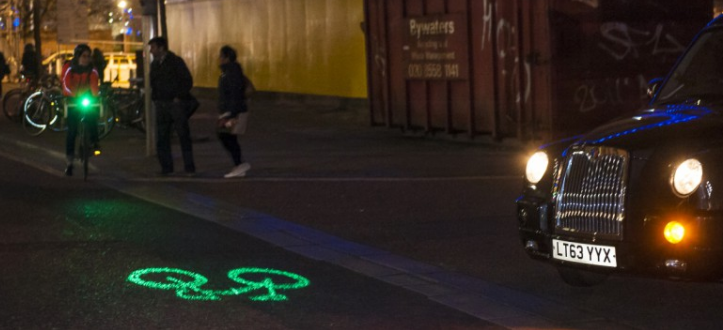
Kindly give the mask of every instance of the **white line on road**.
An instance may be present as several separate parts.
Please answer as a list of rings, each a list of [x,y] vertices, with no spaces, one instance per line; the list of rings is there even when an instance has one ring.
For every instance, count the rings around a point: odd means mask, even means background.
[[[248,181],[251,182],[431,182],[454,181],[483,181],[506,180],[521,180],[522,176],[478,176],[456,177],[335,177],[251,177],[227,179],[221,178],[196,177],[168,176],[169,177],[128,178],[127,181],[144,182],[153,182],[157,181],[170,182],[191,182],[204,183],[235,182],[235,183]]]

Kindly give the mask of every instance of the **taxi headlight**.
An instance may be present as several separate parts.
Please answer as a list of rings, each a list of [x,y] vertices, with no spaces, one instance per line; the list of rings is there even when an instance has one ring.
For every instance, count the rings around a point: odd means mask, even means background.
[[[677,167],[674,173],[672,181],[673,191],[682,196],[687,196],[694,192],[701,183],[703,172],[702,164],[697,159],[687,159]]]
[[[526,178],[530,183],[535,184],[541,180],[545,173],[549,162],[548,157],[545,152],[539,151],[530,157],[527,163],[526,170]]]

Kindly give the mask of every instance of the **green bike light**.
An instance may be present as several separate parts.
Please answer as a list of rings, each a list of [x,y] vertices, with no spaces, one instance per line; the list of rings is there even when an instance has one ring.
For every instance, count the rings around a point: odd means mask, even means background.
[[[88,93],[80,96],[75,100],[76,105],[81,109],[81,110],[86,111],[92,107],[94,99],[93,96]]]

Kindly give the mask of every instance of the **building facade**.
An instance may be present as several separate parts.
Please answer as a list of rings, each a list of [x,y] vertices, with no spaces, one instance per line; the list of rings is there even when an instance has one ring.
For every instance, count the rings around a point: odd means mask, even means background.
[[[353,98],[367,98],[365,47],[364,33],[361,27],[364,19],[363,0],[168,0],[166,4],[170,49],[185,59],[195,79],[196,87],[215,87],[219,74],[217,59],[220,47],[227,44],[238,50],[240,63],[259,90],[283,93],[305,94]]]

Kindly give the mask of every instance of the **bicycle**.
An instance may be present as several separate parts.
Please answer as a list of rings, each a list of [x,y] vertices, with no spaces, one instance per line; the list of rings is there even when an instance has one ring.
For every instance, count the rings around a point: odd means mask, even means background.
[[[67,129],[67,124],[65,119],[64,98],[60,90],[56,88],[41,88],[26,99],[23,111],[24,112],[23,121],[27,133],[33,136],[39,135],[49,128],[55,131],[63,131]],[[99,140],[105,137],[112,131],[115,121],[115,111],[111,101],[112,95],[109,91],[101,89],[101,101],[104,105],[104,109],[98,119]]]
[[[143,90],[139,87],[143,80],[142,78],[134,78],[130,80],[131,84],[131,88],[111,88],[111,95],[109,103],[113,106],[116,117],[116,123],[123,127],[133,127],[144,133],[146,132],[144,99]]]
[[[53,75],[45,75],[37,79],[31,77],[21,76],[21,87],[10,90],[3,96],[3,111],[6,117],[12,121],[17,122],[21,121],[25,103],[28,97],[36,91],[43,89],[51,89],[55,88],[59,89],[61,85],[60,81],[57,75],[51,74]]]
[[[21,119],[22,107],[26,99],[37,86],[37,81],[31,77],[21,76],[20,87],[12,89],[5,94],[3,98],[3,112],[8,119],[14,122],[19,122]]]
[[[89,161],[91,153],[95,156],[101,155],[99,150],[92,150],[92,144],[90,133],[88,132],[90,125],[96,125],[87,119],[87,115],[96,108],[99,112],[99,118],[103,118],[104,109],[103,102],[96,99],[95,100],[89,96],[82,96],[74,99],[68,99],[76,102],[64,102],[64,118],[68,118],[68,112],[70,108],[77,108],[81,114],[80,118],[80,122],[78,126],[78,136],[79,144],[78,153],[83,169],[83,177],[84,181],[87,181]]]

